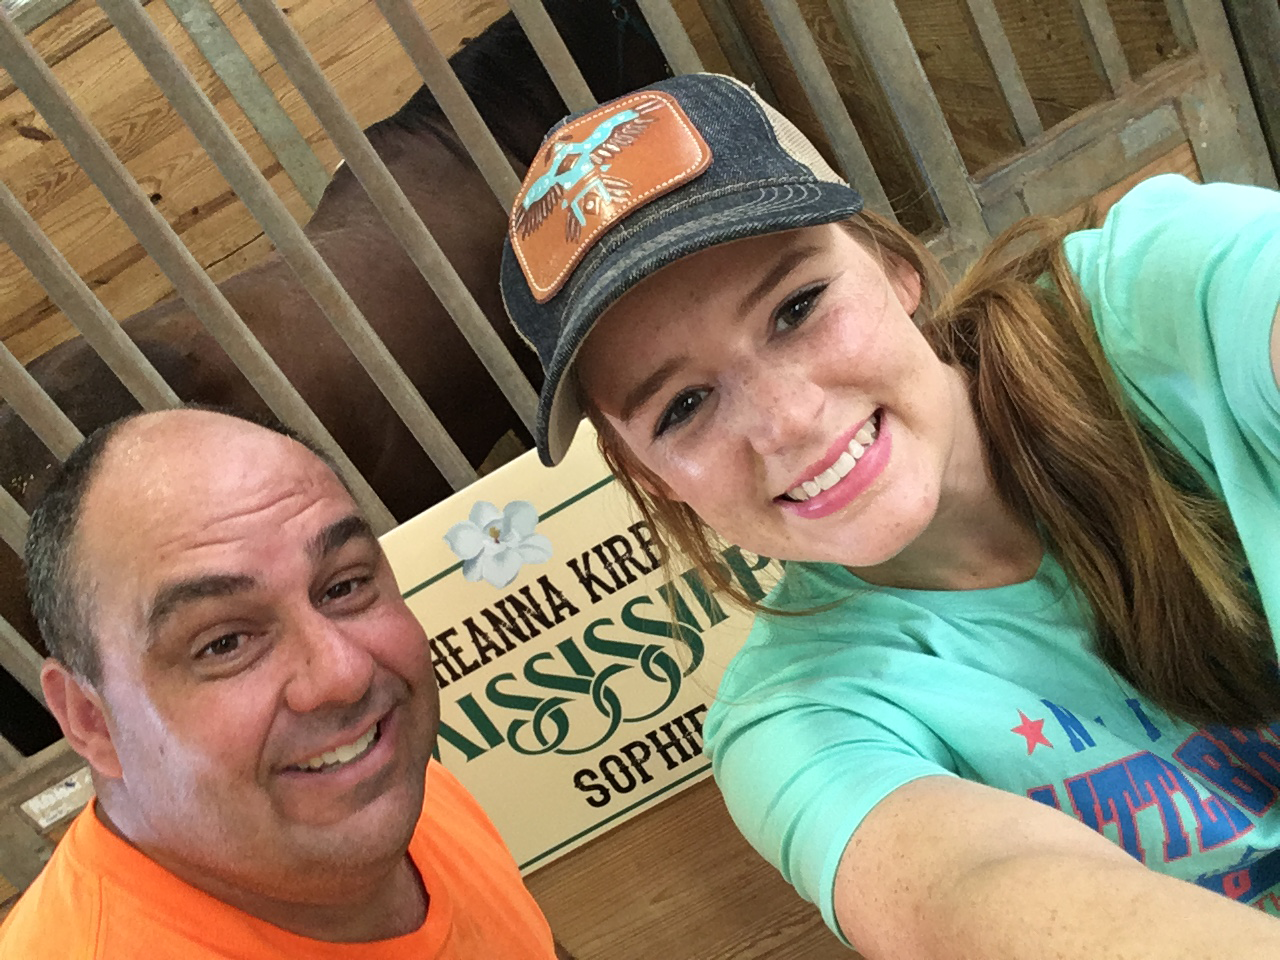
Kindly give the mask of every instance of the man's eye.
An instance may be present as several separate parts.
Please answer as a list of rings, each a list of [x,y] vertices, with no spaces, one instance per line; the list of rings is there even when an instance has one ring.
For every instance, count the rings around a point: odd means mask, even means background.
[[[329,586],[325,591],[322,597],[322,602],[330,602],[342,599],[353,594],[369,582],[369,577],[354,577],[339,581]]]
[[[241,633],[230,633],[219,637],[206,645],[197,654],[198,658],[215,657],[225,657],[235,653],[240,649],[244,642],[246,635]]]
[[[823,285],[802,291],[787,300],[778,309],[773,318],[775,331],[784,333],[801,325],[808,318],[826,287]]]
[[[699,388],[683,391],[672,401],[659,418],[655,431],[655,437],[660,436],[669,430],[683,423],[693,416],[709,393],[708,388]]]

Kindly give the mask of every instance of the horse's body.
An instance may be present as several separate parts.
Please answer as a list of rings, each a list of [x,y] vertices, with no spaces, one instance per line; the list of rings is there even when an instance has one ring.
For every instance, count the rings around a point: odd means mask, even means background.
[[[524,429],[420,274],[389,232],[348,167],[335,174],[305,232],[471,462],[478,465],[505,433]],[[219,284],[220,289],[398,519],[405,519],[448,495],[449,487],[280,257],[273,253],[262,263]],[[538,364],[506,320],[498,291],[499,262],[506,215],[452,133],[425,87],[393,116],[368,129],[369,138],[499,334],[536,385]],[[501,144],[519,165],[528,165],[547,127],[564,113],[563,103],[510,13],[452,58],[456,72]],[[172,299],[125,320],[122,325],[183,400],[265,412],[265,405],[183,302]],[[554,0],[546,4],[597,97],[605,99],[661,77],[666,67],[646,30],[619,31],[619,23],[642,23],[637,12],[603,0]],[[83,432],[88,432],[139,407],[88,345],[78,338],[67,341],[31,363],[28,369]],[[30,510],[54,472],[55,460],[8,406],[0,407],[0,481]],[[0,613],[34,641],[17,557],[0,544]]]

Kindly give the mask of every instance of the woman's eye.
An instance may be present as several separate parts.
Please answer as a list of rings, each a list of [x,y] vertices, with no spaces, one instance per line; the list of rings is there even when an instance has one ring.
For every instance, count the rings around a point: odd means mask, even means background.
[[[824,285],[802,291],[784,302],[776,312],[773,319],[776,332],[786,332],[799,326],[807,319],[826,287]]]
[[[684,391],[675,398],[659,418],[655,431],[655,437],[660,436],[670,429],[678,426],[686,421],[694,415],[709,392],[705,387]]]

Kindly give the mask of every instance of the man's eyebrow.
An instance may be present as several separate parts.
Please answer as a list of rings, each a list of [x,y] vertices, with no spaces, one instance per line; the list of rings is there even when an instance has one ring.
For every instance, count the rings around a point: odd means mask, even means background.
[[[619,415],[623,422],[630,421],[637,411],[657,393],[669,378],[684,363],[681,357],[673,357],[666,361],[628,392],[621,406]]]
[[[377,539],[367,520],[358,514],[352,514],[333,523],[321,530],[310,542],[307,549],[310,556],[315,560],[323,559],[354,539],[364,539],[376,543]]]
[[[248,575],[210,574],[170,582],[161,587],[152,602],[146,618],[149,633],[154,635],[163,622],[184,605],[205,599],[223,597],[250,590],[258,584],[256,578]]]
[[[802,262],[821,250],[818,244],[807,244],[789,249],[764,276],[759,283],[745,295],[739,306],[739,313],[742,317],[753,311],[761,300],[787,277]]]

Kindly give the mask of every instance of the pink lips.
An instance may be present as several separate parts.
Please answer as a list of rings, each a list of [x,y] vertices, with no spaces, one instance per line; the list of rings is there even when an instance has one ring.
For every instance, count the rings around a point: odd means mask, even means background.
[[[827,516],[845,507],[876,480],[889,460],[891,451],[891,434],[888,415],[882,412],[876,438],[866,449],[852,470],[832,487],[803,502],[796,502],[780,498],[774,499],[782,508],[803,519],[816,519]],[[868,421],[862,421],[836,440],[823,458],[806,468],[807,472],[787,489],[792,489],[803,481],[816,476],[833,465],[857,432]]]

